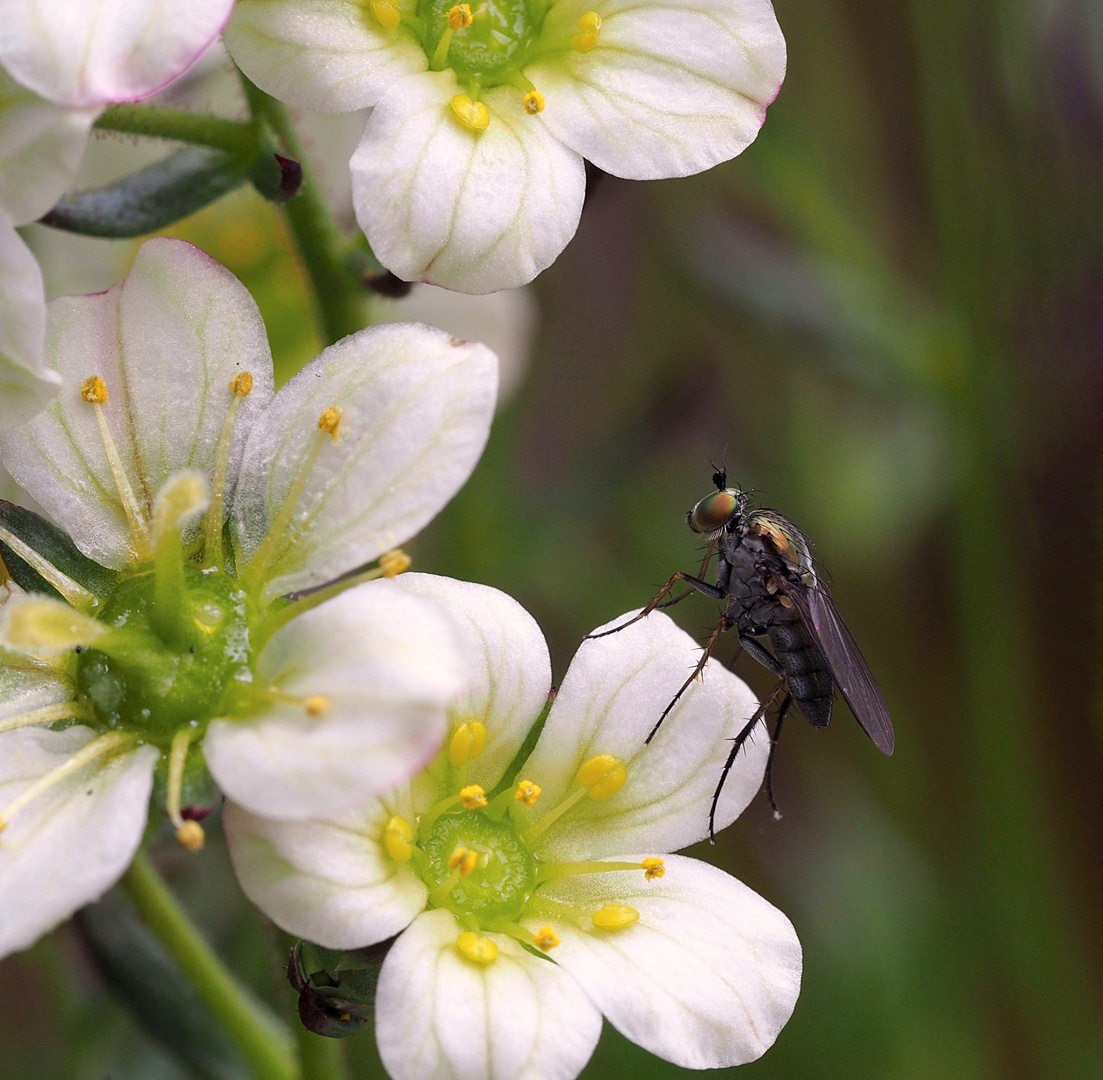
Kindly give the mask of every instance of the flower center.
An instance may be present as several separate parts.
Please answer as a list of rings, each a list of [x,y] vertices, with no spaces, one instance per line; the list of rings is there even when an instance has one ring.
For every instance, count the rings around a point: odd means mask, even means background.
[[[441,61],[453,68],[463,83],[472,80],[485,87],[508,81],[508,74],[522,66],[529,42],[538,36],[547,7],[538,0],[485,0],[469,5],[456,5],[454,0],[423,0],[418,6],[418,14],[424,19],[427,30],[425,43],[427,55],[434,57],[445,36],[450,36]],[[450,18],[450,13],[458,8],[463,14]]]
[[[508,819],[495,822],[479,809],[439,816],[421,847],[428,858],[427,877],[435,906],[447,908],[460,916],[472,916],[480,926],[487,927],[499,920],[516,918],[536,884],[536,865],[533,856]]]
[[[228,687],[249,680],[249,636],[244,595],[227,575],[216,570],[203,571],[190,565],[183,568],[183,577],[170,632],[159,613],[155,573],[141,573],[124,580],[106,599],[97,619],[113,629],[94,644],[79,650],[77,665],[78,694],[92,707],[92,725],[104,731],[119,730],[140,734],[146,740],[167,749],[176,730],[188,724],[200,735],[211,718],[225,712]]]

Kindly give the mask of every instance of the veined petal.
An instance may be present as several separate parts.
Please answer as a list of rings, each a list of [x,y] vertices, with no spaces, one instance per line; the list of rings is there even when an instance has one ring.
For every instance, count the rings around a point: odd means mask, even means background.
[[[0,68],[0,207],[18,226],[36,220],[53,207],[72,181],[82,160],[90,129],[100,110],[96,108],[80,109],[64,108],[45,100],[17,83]]]
[[[256,685],[302,701],[322,699],[312,716],[302,704],[275,701],[253,720],[215,720],[208,729],[204,749],[209,769],[227,796],[253,813],[277,819],[302,819],[326,816],[357,805],[405,781],[435,754],[445,734],[447,707],[463,687],[455,631],[441,608],[386,581],[374,581],[354,588],[299,616],[275,633],[256,659]]]
[[[0,956],[25,948],[74,911],[101,896],[123,873],[137,850],[144,829],[157,751],[147,745],[116,757],[98,759],[53,786],[18,810],[0,837]],[[0,736],[0,810],[36,780],[61,765],[97,736],[84,726],[58,732],[35,728],[16,729]]]
[[[428,888],[407,866],[388,857],[382,845],[383,832],[393,812],[379,800],[336,818],[311,821],[281,822],[254,816],[237,804],[227,804],[223,818],[232,861],[240,883],[249,899],[286,931],[332,949],[352,949],[379,942],[400,932],[425,906]]]
[[[596,0],[565,0],[550,8],[542,34],[549,39],[574,35],[580,15],[594,10],[602,19],[597,45],[588,53],[569,52],[530,64],[525,73],[542,91],[547,105],[540,118],[561,141],[609,173],[632,179],[653,179],[694,174],[737,155],[755,138],[785,74],[786,46],[769,0]]]
[[[224,33],[224,41],[235,62],[256,85],[275,97],[296,106],[326,112],[346,112],[374,105],[397,78],[427,69],[426,54],[409,31],[401,25],[391,30],[384,29],[371,13],[368,5],[357,0],[240,0]]]
[[[420,915],[391,948],[383,965],[377,992],[376,1037],[383,1065],[394,1080],[574,1080],[591,1055],[600,1035],[601,1017],[579,986],[556,965],[533,957],[506,935],[486,935],[498,948],[498,957],[485,966],[462,957],[455,944],[460,930],[452,913],[439,909]]]
[[[457,341],[441,331],[419,324],[392,324],[359,331],[326,350],[282,388],[249,437],[233,512],[239,567],[256,553],[319,439],[319,416],[335,405],[342,411],[337,437],[321,447],[289,527],[266,570],[268,595],[278,595],[323,584],[409,539],[443,508],[469,476],[486,444],[498,386],[496,357],[481,344]]]
[[[541,785],[543,793],[537,809],[554,807],[573,787],[578,766],[597,754],[611,754],[625,761],[628,779],[617,793],[599,802],[586,798],[550,828],[539,843],[540,856],[552,859],[601,858],[629,848],[650,849],[651,855],[676,850],[707,836],[709,806],[731,743],[759,705],[747,685],[721,664],[710,659],[701,679],[689,686],[649,745],[644,742],[663,710],[695,668],[701,653],[698,644],[661,612],[657,612],[617,633],[582,643],[566,674],[539,740],[522,772]],[[738,757],[726,782],[717,813],[717,829],[730,824],[759,790],[770,746],[765,724],[760,722]],[[631,613],[598,629],[596,633],[627,621]]]
[[[378,258],[402,279],[424,281],[463,292],[486,293],[525,284],[554,261],[576,231],[583,203],[585,183],[582,159],[552,136],[540,119],[525,113],[520,92],[506,85],[487,92],[481,99],[491,114],[488,126],[478,134],[461,125],[449,103],[460,90],[451,70],[405,78],[384,95],[369,119],[362,142],[350,161],[356,216]]]
[[[599,930],[588,919],[554,924],[562,942],[555,952],[555,962],[577,979],[588,995],[621,1033],[652,1053],[683,1067],[699,1069],[739,1065],[758,1058],[769,1048],[792,1013],[799,993],[802,965],[801,948],[792,925],[783,913],[730,875],[701,861],[670,855],[663,878],[648,883],[641,874],[597,874],[560,880],[541,890],[541,895],[595,912],[607,904],[624,904],[639,912],[639,921],[619,929]],[[538,930],[540,918],[525,918],[525,925]]]
[[[18,426],[40,412],[58,392],[61,380],[57,373],[45,367],[43,360],[45,332],[45,297],[41,272],[37,262],[23,241],[0,211],[0,432]]]
[[[16,482],[28,491],[71,536],[84,554],[111,568],[123,568],[131,558],[128,528],[93,408],[81,398],[80,385],[89,375],[100,375],[109,393],[103,412],[140,506],[149,514],[158,487],[174,472],[189,466],[211,475],[221,427],[231,399],[229,384],[235,374],[247,370],[253,374],[253,392],[240,403],[230,461],[232,482],[250,424],[272,395],[272,364],[266,332],[255,302],[233,275],[189,243],[160,238],[143,244],[125,281],[102,294],[59,298],[48,305],[46,354],[65,380],[59,397],[25,427],[0,440],[4,462]]]
[[[496,785],[522,745],[527,734],[546,703],[551,686],[550,656],[544,638],[534,619],[515,600],[499,590],[478,584],[425,574],[407,573],[398,578],[399,586],[438,602],[456,622],[464,652],[463,669],[469,682],[466,692],[453,703],[451,711],[453,726],[473,719],[486,726],[486,751],[466,763],[465,783],[477,783],[489,790]],[[442,755],[431,771],[447,781],[451,772],[446,755]]]
[[[219,34],[231,11],[234,0],[99,0],[95,3],[75,3],[70,0],[5,0],[0,38],[0,61],[18,81],[56,103],[78,107],[103,104],[110,101],[132,101],[147,97],[187,70]]]
[[[43,707],[72,700],[74,696],[73,689],[61,678],[54,667],[28,656],[0,649],[0,722],[9,717]],[[0,599],[7,589],[12,589],[12,583],[0,587]]]

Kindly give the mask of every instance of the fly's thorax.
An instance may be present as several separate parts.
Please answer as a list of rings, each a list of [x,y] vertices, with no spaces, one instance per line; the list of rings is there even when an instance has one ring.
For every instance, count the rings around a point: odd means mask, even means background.
[[[157,611],[156,579],[152,571],[126,577],[106,599],[97,618],[112,630],[95,644],[80,649],[76,665],[78,695],[90,706],[94,726],[104,730],[122,730],[140,735],[145,740],[166,749],[176,731],[186,724],[201,734],[210,720],[223,712],[236,686],[251,682],[248,605],[236,582],[223,572],[186,566],[171,633],[166,633]]]

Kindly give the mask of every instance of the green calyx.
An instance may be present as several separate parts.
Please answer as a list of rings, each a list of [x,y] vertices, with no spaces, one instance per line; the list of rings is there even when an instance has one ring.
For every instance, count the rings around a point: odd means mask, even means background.
[[[114,628],[92,647],[81,648],[77,661],[77,694],[91,706],[95,727],[137,733],[147,742],[167,748],[176,730],[189,725],[201,735],[212,718],[232,710],[235,700],[251,681],[248,605],[236,583],[223,572],[186,565],[169,632],[155,592],[155,575],[147,572],[125,578],[107,597],[96,618]]]
[[[454,0],[422,0],[418,5],[418,16],[424,27],[422,43],[434,69],[453,68],[461,84],[485,88],[515,82],[526,64],[542,29],[548,5],[542,0],[475,0],[469,4],[472,20],[470,25],[454,30],[449,27],[449,13],[457,6]]]
[[[482,928],[490,928],[497,921],[516,919],[534,890],[536,882],[536,865],[534,857],[508,820],[496,821],[479,809],[440,816],[433,824],[430,834],[420,845],[428,860],[426,880],[433,895],[435,906],[447,908],[459,916],[473,918]],[[475,853],[474,868],[462,875],[450,864],[461,848]],[[444,883],[450,882],[452,887],[441,894]]]

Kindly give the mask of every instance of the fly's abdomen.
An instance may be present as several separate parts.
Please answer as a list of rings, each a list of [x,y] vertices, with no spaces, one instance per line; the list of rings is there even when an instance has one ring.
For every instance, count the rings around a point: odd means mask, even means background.
[[[776,658],[786,673],[788,688],[802,714],[813,726],[826,727],[830,721],[834,690],[834,682],[826,661],[818,647],[812,641],[799,621],[776,623],[768,628],[768,636]]]

